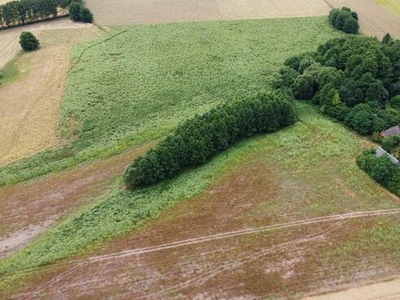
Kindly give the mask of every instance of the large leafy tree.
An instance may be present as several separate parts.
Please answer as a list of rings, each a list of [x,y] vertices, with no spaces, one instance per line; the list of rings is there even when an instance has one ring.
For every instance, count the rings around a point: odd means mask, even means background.
[[[39,42],[37,38],[30,32],[25,31],[21,33],[19,42],[23,50],[28,51],[36,50],[39,46]]]

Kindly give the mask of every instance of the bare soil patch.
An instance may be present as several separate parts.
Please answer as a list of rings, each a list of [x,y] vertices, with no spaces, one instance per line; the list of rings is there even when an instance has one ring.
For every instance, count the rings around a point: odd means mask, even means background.
[[[386,33],[390,33],[392,37],[399,39],[400,37],[400,18],[393,13],[378,5],[372,0],[326,0],[326,2],[335,7],[341,7],[346,6],[357,12],[359,16],[360,29],[363,34],[371,36],[376,36],[381,39]]]
[[[322,0],[188,0],[184,1],[168,0],[86,0],[85,2],[94,14],[96,22],[109,26],[139,24],[169,23],[174,22],[197,21],[227,20],[242,19],[267,18],[315,16],[327,15],[329,11],[329,6]]]
[[[36,34],[41,44],[40,50],[29,53],[25,53],[15,61],[21,75],[19,79],[0,88],[0,165],[8,163],[43,150],[58,144],[57,127],[59,116],[59,106],[64,91],[69,62],[69,52],[73,44],[78,41],[98,35],[100,31],[92,25],[74,23],[67,19],[57,20],[0,31],[0,66],[4,64],[16,54],[20,48],[18,41],[20,32],[24,30],[30,30]]]
[[[62,172],[22,184],[0,188],[0,258],[10,255],[47,230],[57,222],[74,212],[79,210],[82,206],[107,193],[115,184],[113,179],[123,171],[126,166],[137,156],[149,149],[155,143],[150,143],[136,149],[103,161],[95,162],[89,165],[84,165],[72,170]]]

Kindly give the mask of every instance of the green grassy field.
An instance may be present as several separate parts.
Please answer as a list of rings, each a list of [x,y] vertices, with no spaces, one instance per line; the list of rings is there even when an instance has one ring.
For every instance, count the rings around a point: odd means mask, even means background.
[[[47,152],[0,170],[0,185],[18,182],[47,173],[67,168],[90,159],[106,157],[120,152],[132,146],[141,144],[148,140],[160,138],[175,128],[179,123],[220,103],[249,96],[268,86],[272,75],[282,64],[286,57],[306,51],[314,50],[319,44],[342,34],[330,27],[325,17],[221,22],[207,22],[129,27],[116,29],[106,37],[81,44],[74,48],[69,76],[62,110],[61,131],[63,137],[73,141],[69,146]]]
[[[376,3],[385,7],[386,8],[399,16],[400,16],[400,2],[396,0],[375,0]]]

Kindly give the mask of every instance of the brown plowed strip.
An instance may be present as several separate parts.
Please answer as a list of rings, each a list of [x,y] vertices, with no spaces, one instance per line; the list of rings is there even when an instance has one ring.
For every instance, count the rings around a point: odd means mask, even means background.
[[[359,17],[360,29],[363,34],[371,36],[376,36],[381,39],[386,33],[390,33],[392,37],[400,39],[400,19],[396,15],[382,7],[378,5],[372,0],[325,0],[326,2],[335,7],[339,8],[345,6],[350,8],[358,13]]]
[[[60,143],[57,137],[57,126],[59,118],[59,107],[64,91],[69,62],[69,51],[75,42],[99,35],[99,30],[92,25],[84,25],[77,23],[73,23],[68,19],[61,19],[50,22],[40,23],[23,27],[0,31],[0,64],[19,51],[18,36],[21,31],[31,29],[37,36],[41,44],[40,50],[25,54],[16,61],[22,78],[5,86],[0,86],[0,166],[46,149]]]
[[[183,1],[177,0],[86,0],[85,2],[94,14],[96,22],[109,26],[122,25],[147,24],[198,21],[204,21],[265,18],[294,17],[315,16],[327,15],[330,7],[322,0],[187,0]]]
[[[65,171],[23,184],[0,188],[0,258],[10,255],[49,228],[56,222],[77,211],[84,205],[91,202],[95,198],[103,195],[113,187],[115,176],[120,174],[129,163],[137,156],[148,150],[155,143],[149,143],[143,146],[123,154],[101,161],[95,162],[89,165],[84,165],[71,170]]]

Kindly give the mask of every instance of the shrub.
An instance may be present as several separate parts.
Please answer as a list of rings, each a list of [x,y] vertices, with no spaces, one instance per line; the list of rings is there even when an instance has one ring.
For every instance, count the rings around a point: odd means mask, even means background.
[[[76,2],[75,0],[70,4],[69,9],[70,18],[74,21],[80,21],[89,23],[93,22],[93,15],[89,9],[85,7],[83,3],[81,2]]]
[[[283,93],[277,92],[273,93],[261,93],[254,98],[220,106],[202,115],[189,120],[178,127],[173,134],[157,145],[155,149],[148,151],[145,156],[137,158],[126,170],[124,177],[125,184],[132,189],[142,186],[149,185],[174,176],[184,167],[203,164],[216,154],[228,148],[242,139],[262,132],[266,133],[273,132],[283,127],[293,124],[295,120],[294,108]]]
[[[357,13],[356,12],[352,12],[349,8],[345,7],[341,8],[343,9],[332,9],[329,14],[328,18],[331,25],[336,28],[336,29],[341,30],[347,33],[355,34],[358,33],[359,28],[358,17]]]
[[[39,42],[37,38],[30,32],[27,32],[25,31],[20,34],[20,40],[19,42],[21,46],[24,51],[31,51],[36,50],[39,46]]]

